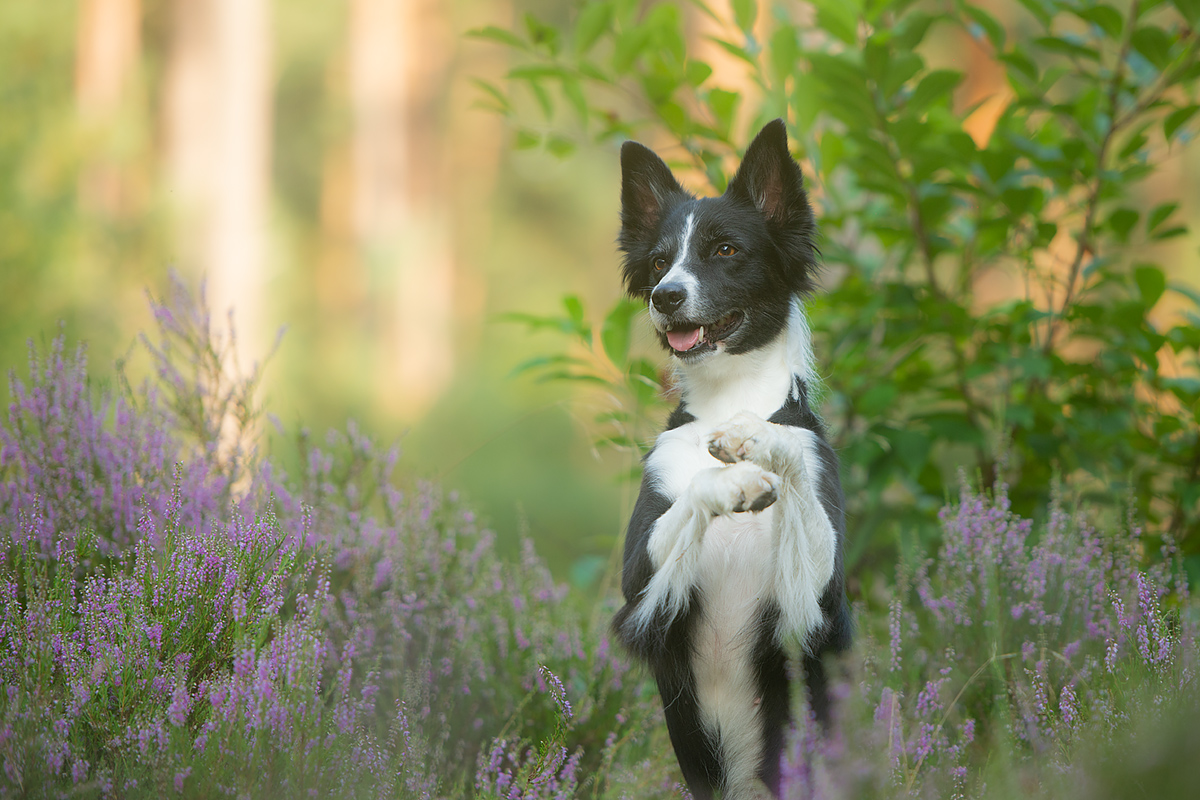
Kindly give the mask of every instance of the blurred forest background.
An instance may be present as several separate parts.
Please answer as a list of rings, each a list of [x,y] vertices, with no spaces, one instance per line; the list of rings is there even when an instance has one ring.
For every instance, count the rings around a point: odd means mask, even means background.
[[[575,14],[574,3],[543,0],[289,0],[18,0],[0,5],[0,365],[23,368],[28,337],[48,342],[63,321],[69,341],[88,340],[94,374],[114,374],[109,362],[128,354],[134,378],[149,370],[135,337],[152,323],[144,292],[165,292],[170,270],[205,286],[215,313],[234,309],[240,359],[246,366],[270,353],[279,328],[287,332],[265,375],[264,399],[289,432],[303,426],[317,433],[350,417],[383,438],[402,437],[403,473],[458,488],[514,550],[521,534],[530,534],[558,574],[583,587],[596,579],[621,533],[634,486],[620,478],[634,462],[596,452],[581,422],[595,413],[564,386],[511,377],[516,365],[545,351],[548,340],[497,319],[504,312],[553,310],[564,294],[578,294],[589,309],[608,309],[620,293],[615,242],[618,206],[617,137],[531,148],[501,116],[481,107],[477,78],[496,80],[508,70],[509,50],[462,34],[488,25],[514,29],[527,11],[559,26]],[[1170,280],[1200,288],[1195,219],[1200,212],[1200,152],[1190,147],[1146,181],[1136,206],[1177,199],[1193,231],[1155,246]],[[922,47],[929,59],[966,71],[954,103],[980,106],[973,123],[985,129],[1006,102],[1003,75],[983,47],[959,31],[938,28]],[[684,5],[686,36],[714,68],[713,80],[730,91],[753,91],[735,57],[707,44],[712,20]],[[1178,297],[1168,294],[1153,312],[1164,325],[1177,321]],[[1016,2],[980,3],[1004,23],[1014,19]],[[637,325],[635,348],[651,353],[650,337]],[[810,182],[820,192],[821,176],[805,165]],[[733,123],[748,141],[749,117]],[[289,448],[285,435],[271,442],[278,452]]]

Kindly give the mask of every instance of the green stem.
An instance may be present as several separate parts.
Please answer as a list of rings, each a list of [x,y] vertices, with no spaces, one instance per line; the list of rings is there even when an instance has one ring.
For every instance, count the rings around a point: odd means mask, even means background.
[[[1105,162],[1109,148],[1118,129],[1134,115],[1118,118],[1118,103],[1125,65],[1131,46],[1132,35],[1136,27],[1140,4],[1139,0],[1134,0],[1130,7],[1122,43],[1108,88],[1109,121],[1108,128],[1096,154],[1096,177],[1088,197],[1083,225],[1077,240],[1077,247],[1069,271],[1066,288],[1060,309],[1056,315],[1051,301],[1048,311],[1046,340],[1042,352],[1047,355],[1052,351],[1061,320],[1067,313],[1075,297],[1078,279],[1085,256],[1093,251],[1093,238],[1096,216],[1104,183]]]

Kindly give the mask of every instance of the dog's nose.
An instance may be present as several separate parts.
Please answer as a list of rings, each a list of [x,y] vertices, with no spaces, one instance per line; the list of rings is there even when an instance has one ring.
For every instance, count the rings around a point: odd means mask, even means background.
[[[677,283],[661,284],[652,291],[651,299],[655,309],[664,314],[671,314],[681,306],[686,298],[686,291],[683,286]]]

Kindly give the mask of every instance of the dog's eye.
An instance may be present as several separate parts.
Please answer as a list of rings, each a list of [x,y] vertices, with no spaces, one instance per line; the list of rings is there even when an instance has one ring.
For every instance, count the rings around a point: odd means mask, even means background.
[[[719,256],[726,257],[732,256],[738,252],[736,248],[727,243],[722,243],[717,247],[716,251]]]
[[[654,269],[659,272],[660,272],[666,268],[667,264],[666,260],[662,258],[656,258],[653,262]]]

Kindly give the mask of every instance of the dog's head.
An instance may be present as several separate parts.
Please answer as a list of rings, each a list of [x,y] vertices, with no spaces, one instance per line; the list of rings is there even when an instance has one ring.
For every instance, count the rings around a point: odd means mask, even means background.
[[[631,140],[621,147],[622,197],[620,247],[624,254],[624,274],[628,294],[649,300],[650,316],[664,346],[686,363],[723,351],[736,355],[764,346],[776,338],[786,325],[793,296],[809,292],[815,267],[812,212],[805,193],[800,169],[788,151],[786,129],[782,119],[767,124],[750,145],[737,174],[720,197],[699,199],[682,189],[665,163],[649,149]]]

